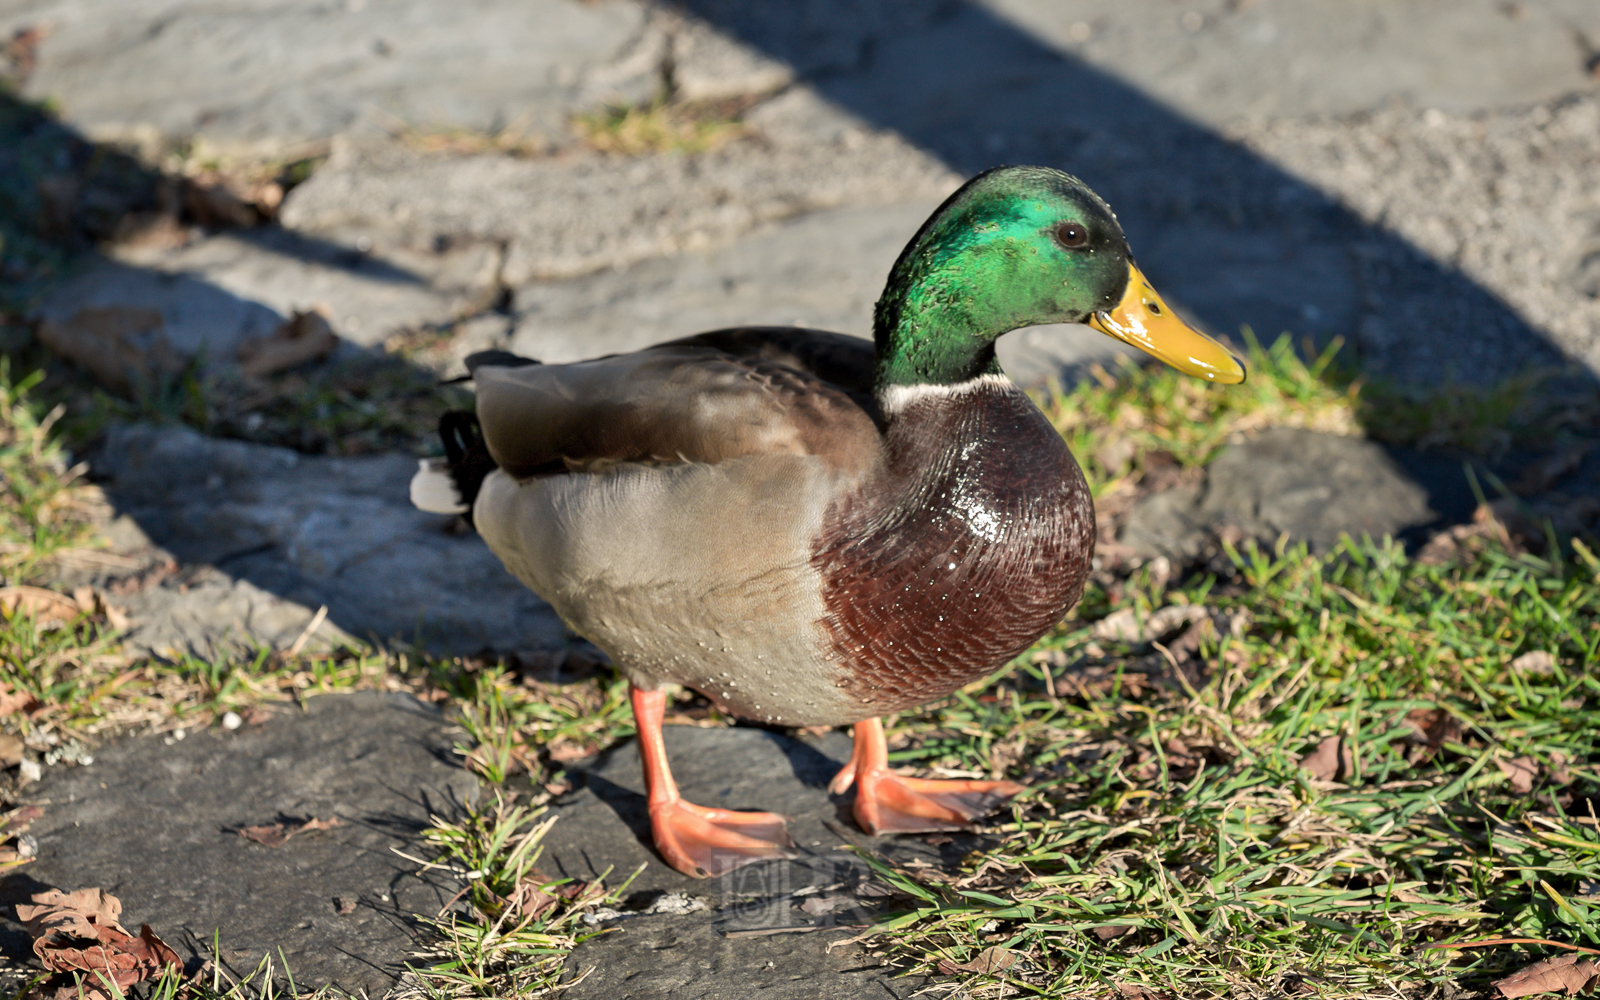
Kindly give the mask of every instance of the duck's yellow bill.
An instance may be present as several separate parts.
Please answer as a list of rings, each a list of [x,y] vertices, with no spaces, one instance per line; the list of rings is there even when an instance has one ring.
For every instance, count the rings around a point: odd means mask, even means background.
[[[1166,305],[1137,268],[1130,263],[1127,291],[1114,310],[1095,312],[1088,321],[1090,325],[1159,359],[1186,374],[1213,382],[1229,384],[1242,382],[1246,376],[1245,368],[1228,350],[1216,341],[1186,324]]]

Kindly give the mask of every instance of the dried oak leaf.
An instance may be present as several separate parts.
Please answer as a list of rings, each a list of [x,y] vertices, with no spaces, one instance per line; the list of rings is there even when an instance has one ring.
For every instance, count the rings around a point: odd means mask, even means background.
[[[1539,766],[1532,756],[1521,756],[1513,759],[1497,759],[1496,763],[1502,773],[1510,778],[1509,784],[1513,791],[1519,794],[1528,794],[1532,792],[1539,772]]]
[[[1571,997],[1600,981],[1600,967],[1592,960],[1576,954],[1567,954],[1544,960],[1525,967],[1512,975],[1492,983],[1504,998],[1515,998],[1541,993],[1561,991]]]
[[[1354,774],[1353,752],[1341,734],[1323,738],[1314,751],[1300,761],[1299,766],[1310,774],[1314,780],[1331,781]]]
[[[248,376],[262,377],[285,371],[328,356],[338,347],[339,339],[332,326],[328,307],[319,305],[310,311],[297,311],[270,335],[245,341],[238,346],[237,353],[240,370]]]
[[[956,963],[948,959],[941,959],[938,965],[939,974],[952,975],[958,972],[993,974],[1002,972],[1014,965],[1017,959],[1016,955],[1008,949],[998,945],[985,948],[973,960],[963,963]]]
[[[45,347],[88,372],[105,387],[126,398],[132,398],[140,387],[154,386],[160,378],[180,373],[189,360],[172,346],[165,333],[165,319],[160,311],[141,306],[84,307],[67,319],[48,318],[39,325],[36,336]]]
[[[33,618],[41,625],[51,622],[63,623],[72,621],[81,611],[80,607],[71,597],[45,588],[18,585],[0,588],[0,607],[8,614],[21,613]]]
[[[1462,743],[1465,736],[1464,731],[1459,721],[1449,713],[1439,708],[1426,709],[1418,708],[1407,713],[1403,721],[1416,731],[1413,741],[1421,743],[1432,749],[1436,749],[1446,742]]]
[[[266,825],[241,827],[236,832],[242,837],[270,848],[282,847],[291,837],[304,832],[326,830],[341,825],[340,820],[335,817],[327,820],[321,820],[314,817],[292,827],[281,822]]]
[[[0,768],[7,768],[20,764],[23,758],[25,747],[23,740],[8,733],[0,733]]]
[[[16,905],[16,913],[34,939],[33,949],[46,968],[54,972],[75,972],[104,973],[121,989],[160,975],[165,967],[183,965],[177,954],[144,924],[137,938],[129,934],[118,922],[122,907],[117,898],[96,887],[68,893],[53,889],[33,895],[33,903]]]
[[[0,683],[0,717],[20,712],[30,717],[43,706],[34,695],[24,691],[13,692],[9,684]]]

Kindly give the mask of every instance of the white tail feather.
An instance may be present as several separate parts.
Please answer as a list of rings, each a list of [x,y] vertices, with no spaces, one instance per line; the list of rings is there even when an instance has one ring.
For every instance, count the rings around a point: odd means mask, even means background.
[[[449,473],[447,460],[440,458],[425,458],[419,460],[419,468],[410,485],[410,500],[420,510],[441,514],[460,514],[468,511]]]

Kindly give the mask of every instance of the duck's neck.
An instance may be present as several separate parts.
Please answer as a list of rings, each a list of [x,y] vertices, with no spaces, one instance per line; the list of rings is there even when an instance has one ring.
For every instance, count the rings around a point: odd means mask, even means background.
[[[1005,297],[988,294],[958,268],[927,268],[924,260],[903,257],[891,274],[886,290],[876,305],[874,319],[876,362],[875,386],[881,397],[888,388],[923,386],[958,386],[984,376],[1001,375],[994,342],[1002,334],[1027,322],[1005,305]]]

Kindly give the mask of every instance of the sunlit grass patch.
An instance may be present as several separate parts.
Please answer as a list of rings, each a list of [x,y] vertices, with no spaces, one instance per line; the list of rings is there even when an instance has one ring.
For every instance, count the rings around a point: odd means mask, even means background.
[[[13,380],[9,358],[0,357],[0,575],[6,583],[28,582],[58,553],[84,544],[89,532],[83,499],[86,485],[82,478],[85,468],[81,465],[68,466],[67,456],[51,430],[66,410],[60,405],[42,414],[29,396],[42,377],[37,374]]]
[[[461,819],[436,818],[423,837],[439,853],[435,862],[463,880],[459,911],[454,905],[429,920],[442,937],[430,964],[416,970],[431,995],[458,997],[533,997],[549,994],[556,987],[566,955],[578,942],[597,933],[583,923],[582,915],[617,903],[633,877],[627,876],[608,889],[604,881],[611,873],[586,884],[546,877],[538,869],[544,835],[557,820],[542,809],[517,804],[501,794],[488,805],[468,808]]]
[[[1055,390],[1037,400],[1068,443],[1098,498],[1138,480],[1155,455],[1188,469],[1206,465],[1235,435],[1269,426],[1294,426],[1342,434],[1360,434],[1358,415],[1360,384],[1334,365],[1342,342],[1336,340],[1309,362],[1302,358],[1286,334],[1266,348],[1246,329],[1248,378],[1242,385],[1214,386],[1166,367],[1124,363],[1114,373],[1098,367],[1069,392]]]
[[[669,152],[699,153],[714,149],[744,135],[747,131],[741,116],[753,102],[753,98],[708,102],[680,102],[659,96],[645,103],[608,105],[595,112],[574,115],[571,121],[573,130],[587,146],[600,152],[631,156]]]
[[[1335,555],[1241,553],[1235,580],[1127,597],[1147,608],[1196,603],[1251,616],[1241,634],[1200,622],[1198,635],[1140,647],[1097,641],[1082,621],[1067,623],[1019,667],[940,710],[901,720],[901,760],[1007,774],[1031,785],[996,847],[968,857],[957,874],[884,870],[909,898],[907,913],[879,929],[893,951],[926,972],[998,944],[1017,959],[1001,976],[969,976],[975,995],[1057,995],[1135,986],[1184,996],[1269,995],[1303,980],[1324,996],[1409,995],[1446,978],[1473,984],[1527,962],[1526,952],[1427,949],[1484,937],[1529,937],[1600,948],[1600,683],[1600,564],[1487,553],[1468,566],[1421,566],[1392,545],[1350,545]],[[1190,673],[1205,670],[1198,684],[1170,667],[1141,698],[1115,683],[1057,698],[1046,694],[1043,672],[1057,662],[1051,686],[1060,693],[1071,671],[1108,664],[1127,675],[1183,660]]]
[[[1114,372],[1097,367],[1068,393],[1057,389],[1035,398],[1076,456],[1098,499],[1136,484],[1158,467],[1200,468],[1216,457],[1225,445],[1250,432],[1269,427],[1294,427],[1347,435],[1362,435],[1391,444],[1423,448],[1447,447],[1478,456],[1498,458],[1515,443],[1545,446],[1555,434],[1574,424],[1593,425],[1596,415],[1593,403],[1575,409],[1568,399],[1553,405],[1538,392],[1551,373],[1532,371],[1516,374],[1489,386],[1449,384],[1405,388],[1367,381],[1343,360],[1341,337],[1316,353],[1309,342],[1298,352],[1288,333],[1264,347],[1247,327],[1243,330],[1248,377],[1242,385],[1207,384],[1164,366],[1123,362]]]

